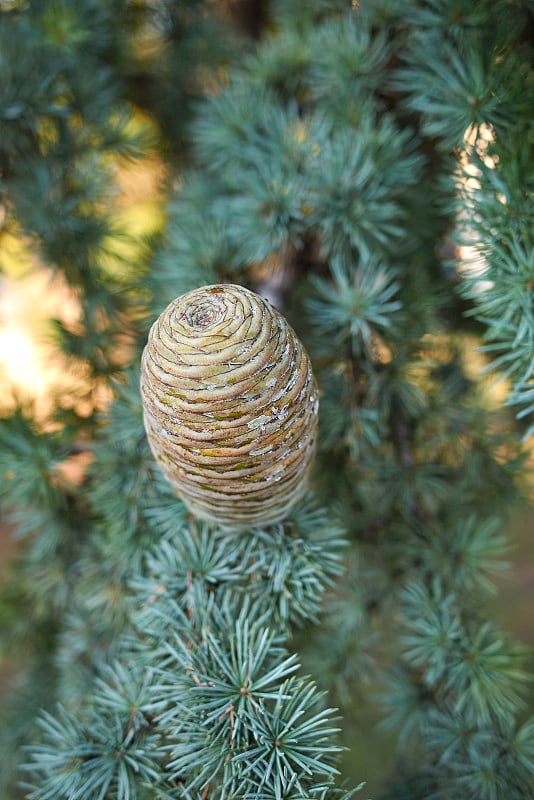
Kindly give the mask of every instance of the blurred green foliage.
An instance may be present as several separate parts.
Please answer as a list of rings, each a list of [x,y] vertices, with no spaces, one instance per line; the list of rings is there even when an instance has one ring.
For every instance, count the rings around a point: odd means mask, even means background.
[[[54,321],[55,346],[85,375],[79,398],[56,395],[44,417],[27,401],[0,421],[1,511],[21,535],[20,551],[1,587],[0,639],[15,673],[0,737],[3,797],[42,800],[170,800],[174,798],[348,798],[353,793],[335,777],[343,764],[332,703],[348,718],[343,740],[380,718],[392,751],[368,756],[376,797],[415,800],[525,800],[533,794],[534,752],[528,697],[528,652],[493,621],[495,587],[509,560],[506,523],[528,488],[534,325],[532,258],[533,14],[527,1],[408,0],[243,2],[103,0],[37,2],[0,3],[0,201],[6,213],[0,237],[21,236],[37,267],[62,277],[78,310],[77,322]],[[195,522],[164,481],[145,442],[137,367],[150,323],[168,302],[186,290],[211,282],[237,282],[268,296],[286,314],[312,355],[321,395],[320,437],[310,496],[282,524],[238,533]],[[124,223],[117,180],[122,166],[150,157],[162,172],[163,220],[150,235]],[[475,359],[507,379],[504,394],[491,393]],[[297,648],[313,678],[298,667]]]

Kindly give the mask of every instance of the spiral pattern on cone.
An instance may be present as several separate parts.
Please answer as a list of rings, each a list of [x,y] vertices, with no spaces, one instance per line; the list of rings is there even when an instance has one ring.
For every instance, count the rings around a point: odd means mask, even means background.
[[[143,354],[141,384],[145,426],[152,451],[172,487],[196,516],[236,529],[280,521],[305,492],[315,446],[318,406],[318,392],[308,355],[291,327],[281,315],[258,295],[238,285],[220,284],[193,290],[173,301],[153,325]]]

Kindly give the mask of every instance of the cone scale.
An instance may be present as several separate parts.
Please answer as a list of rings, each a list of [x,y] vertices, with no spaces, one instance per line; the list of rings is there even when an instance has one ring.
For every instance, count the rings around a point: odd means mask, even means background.
[[[305,493],[315,447],[318,407],[318,393],[309,358],[291,326],[268,302],[244,287],[227,283],[196,289],[172,301],[152,326],[142,358],[141,383],[145,427],[152,452],[173,488],[194,515],[225,527],[240,528],[270,524],[282,520]]]

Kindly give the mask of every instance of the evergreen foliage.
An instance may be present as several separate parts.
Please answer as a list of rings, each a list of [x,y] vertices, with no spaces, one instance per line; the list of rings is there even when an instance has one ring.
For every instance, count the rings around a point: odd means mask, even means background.
[[[5,233],[23,233],[37,259],[64,278],[80,303],[79,325],[55,324],[56,343],[86,377],[83,409],[59,396],[45,421],[26,402],[0,420],[0,499],[3,517],[13,522],[21,538],[20,552],[0,590],[0,642],[16,673],[2,713],[0,791],[8,800],[153,800],[226,798],[347,800],[356,792],[339,780],[342,717],[375,700],[384,725],[398,740],[398,764],[381,780],[381,800],[527,800],[534,795],[534,721],[529,716],[528,649],[509,638],[487,611],[495,580],[506,568],[508,512],[528,482],[527,446],[534,419],[534,331],[532,234],[533,60],[534,15],[527,0],[359,0],[272,0],[268,25],[257,46],[236,32],[240,4],[195,0],[0,3],[0,199],[6,211]],[[321,392],[318,455],[310,495],[282,524],[237,533],[198,522],[172,493],[150,454],[143,428],[138,363],[150,323],[169,301],[186,290],[214,282],[240,283],[274,298],[310,351]],[[122,228],[113,172],[121,158],[134,158],[156,151],[168,174],[164,234],[147,241]],[[469,361],[480,343],[487,368],[506,378],[507,401],[518,418],[490,399]],[[79,480],[69,468],[89,451],[91,461]],[[141,108],[152,125],[137,123]]]

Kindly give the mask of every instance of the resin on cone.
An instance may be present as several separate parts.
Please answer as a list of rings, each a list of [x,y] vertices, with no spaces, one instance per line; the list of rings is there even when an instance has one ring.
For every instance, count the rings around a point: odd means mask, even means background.
[[[243,528],[281,521],[304,494],[315,447],[318,407],[318,391],[308,356],[291,326],[269,303],[251,291],[237,285],[223,284],[201,287],[174,300],[152,326],[142,360],[141,389],[147,435],[153,454],[173,488],[195,515],[226,527]]]

